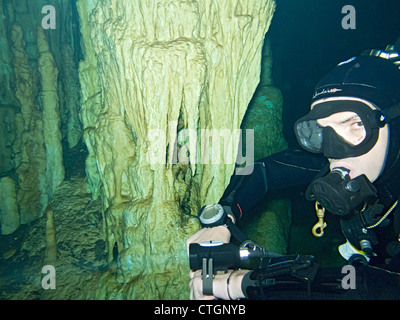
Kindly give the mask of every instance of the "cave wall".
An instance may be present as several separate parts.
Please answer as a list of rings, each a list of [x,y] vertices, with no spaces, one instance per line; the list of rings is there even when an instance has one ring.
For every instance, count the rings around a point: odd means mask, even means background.
[[[34,1],[24,0],[1,0],[0,5],[0,41],[1,45],[0,64],[1,73],[0,82],[1,91],[0,98],[0,146],[2,151],[0,158],[0,192],[10,195],[5,199],[15,199],[15,203],[1,202],[0,210],[1,234],[9,234],[16,230],[20,224],[26,224],[42,216],[56,189],[65,178],[65,170],[63,160],[64,152],[77,145],[82,135],[82,128],[79,118],[79,82],[77,66],[77,47],[76,38],[79,33],[71,18],[73,2],[59,1],[56,5],[56,29],[46,29],[42,27],[42,21],[48,13],[41,10],[49,3],[43,0]]]
[[[234,170],[235,161],[225,164],[202,163],[199,157],[201,129],[225,129],[232,133],[230,140],[232,154],[237,155],[239,138],[233,134],[239,128],[247,107],[260,80],[261,53],[265,34],[269,27],[275,6],[273,1],[246,0],[230,1],[199,0],[195,1],[114,1],[110,0],[92,1],[83,0],[76,2],[80,17],[84,58],[79,67],[82,96],[81,112],[84,129],[84,137],[89,153],[86,164],[87,175],[93,195],[103,198],[109,257],[118,261],[117,280],[125,284],[118,297],[129,298],[187,298],[187,268],[185,239],[199,228],[196,216],[201,205],[218,201]]]
[[[182,1],[174,0],[135,1],[121,0],[83,0],[54,2],[56,13],[55,29],[43,29],[42,20],[47,14],[41,11],[48,4],[46,0],[0,0],[1,88],[0,103],[0,219],[2,234],[12,234],[20,225],[29,223],[52,211],[49,205],[55,192],[67,175],[67,170],[80,170],[72,164],[72,151],[83,139],[88,151],[85,166],[88,192],[102,203],[103,219],[102,229],[107,243],[108,267],[96,283],[97,288],[91,297],[113,299],[188,299],[188,263],[184,241],[200,228],[196,215],[202,205],[218,201],[234,172],[238,153],[244,155],[245,164],[285,148],[281,127],[282,96],[272,83],[270,46],[264,46],[264,38],[272,19],[275,3],[271,0]],[[269,225],[269,233],[250,225],[249,229],[269,250],[283,252],[290,211],[287,202],[279,200],[263,208],[257,224]],[[253,129],[242,137],[243,149],[239,150],[240,130]],[[61,242],[55,232],[53,242]]]

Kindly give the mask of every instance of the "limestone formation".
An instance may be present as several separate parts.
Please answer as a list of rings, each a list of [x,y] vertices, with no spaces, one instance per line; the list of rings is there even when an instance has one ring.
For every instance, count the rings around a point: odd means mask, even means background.
[[[97,298],[102,299],[188,299],[188,265],[185,240],[200,228],[196,215],[202,205],[218,201],[236,169],[237,155],[242,154],[246,165],[284,147],[280,120],[282,99],[270,76],[271,59],[268,45],[261,63],[265,35],[269,27],[275,7],[274,0],[74,0],[53,2],[58,18],[54,29],[43,30],[41,9],[50,3],[46,0],[0,0],[0,67],[4,75],[0,76],[0,149],[0,214],[2,235],[23,232],[17,227],[27,223],[26,241],[20,247],[8,246],[2,256],[10,271],[14,262],[21,263],[30,257],[36,263],[24,266],[27,271],[25,282],[16,296],[47,299]],[[279,201],[263,207],[259,222],[268,226],[262,230],[249,223],[248,228],[257,241],[280,252],[284,251],[289,208],[286,202]],[[57,292],[41,290],[37,262],[54,263],[57,269]],[[85,164],[86,176],[74,181],[72,172],[81,172],[67,161],[75,154],[72,149],[84,143],[88,152]],[[253,130],[242,136],[243,149],[239,149],[241,129]],[[90,210],[89,195],[97,210]]]
[[[19,110],[18,102],[13,93],[12,95],[13,77],[12,56],[10,48],[10,40],[7,36],[7,20],[6,20],[3,6],[0,6],[0,46],[2,49],[0,52],[0,127],[0,173],[7,172],[14,168],[13,162],[11,160],[13,151],[12,146],[15,140],[16,135],[15,120],[15,115]]]
[[[57,257],[56,236],[56,230],[54,220],[54,215],[53,210],[50,205],[46,210],[46,231],[45,229],[46,246],[44,264],[47,265],[47,264],[54,265],[56,261]]]
[[[0,179],[0,215],[1,235],[7,235],[12,233],[20,226],[20,218],[18,210],[16,195],[16,188],[14,180],[9,177],[5,177]]]
[[[79,87],[76,58],[75,38],[71,34],[73,22],[65,19],[60,9],[65,9],[66,15],[71,20],[72,2],[66,1],[60,4],[57,8],[60,18],[58,31],[51,32],[42,28],[41,8],[48,2],[44,0],[33,1],[21,0],[1,0],[0,13],[1,20],[0,42],[2,49],[0,56],[0,67],[3,72],[0,78],[1,89],[0,100],[0,147],[2,151],[0,157],[0,176],[8,176],[15,180],[19,215],[21,224],[29,223],[42,216],[56,189],[63,180],[65,175],[63,160],[64,152],[62,145],[63,132],[69,131],[67,139],[69,143],[64,145],[72,147],[78,143],[81,135],[80,123],[78,117]],[[62,40],[67,40],[65,44],[61,46]],[[59,75],[64,76],[61,82]]]
[[[27,48],[22,27],[18,22],[13,22],[11,28],[11,34],[14,72],[16,77],[16,90],[15,95],[21,106],[21,113],[17,114],[15,119],[16,127],[16,138],[13,147],[13,151],[15,155],[15,169],[18,176],[18,202],[21,220],[21,223],[28,223],[36,219],[41,216],[48,203],[48,196],[46,192],[46,154],[44,146],[43,127],[43,122],[40,111],[37,107],[36,97],[38,93],[38,80],[34,71],[31,66],[26,48]]]
[[[63,154],[61,140],[59,102],[58,94],[57,90],[58,86],[58,70],[53,56],[50,50],[43,28],[40,25],[37,29],[37,35],[39,58],[39,63],[38,68],[40,76],[41,89],[40,97],[43,108],[43,133],[46,149],[46,178],[47,194],[51,199],[56,189],[64,179],[65,173],[63,163]]]
[[[65,89],[65,100],[66,110],[68,114],[68,119],[66,119],[66,127],[68,144],[69,148],[75,147],[79,142],[82,136],[82,127],[79,118],[80,93],[79,76],[75,61],[73,60],[74,54],[70,44],[66,43],[63,46],[61,54],[63,63],[63,69],[60,75]]]
[[[204,0],[190,1],[78,1],[85,60],[80,64],[80,76],[82,91],[81,113],[85,131],[84,137],[90,154],[87,163],[87,173],[93,193],[102,197],[104,202],[109,259],[113,248],[118,248],[118,281],[131,284],[124,287],[122,296],[133,298],[187,298],[187,266],[185,255],[185,239],[200,227],[191,216],[196,215],[200,205],[218,201],[234,170],[234,160],[227,164],[202,163],[201,156],[220,157],[229,150],[236,156],[238,149],[238,138],[233,133],[240,125],[245,112],[260,79],[261,49],[274,11],[274,2],[253,0],[221,1]],[[200,138],[203,129],[228,130],[231,134],[226,148],[201,148]]]

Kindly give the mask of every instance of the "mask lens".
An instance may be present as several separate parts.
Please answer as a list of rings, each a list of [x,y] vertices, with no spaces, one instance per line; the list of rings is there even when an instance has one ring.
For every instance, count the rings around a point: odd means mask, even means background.
[[[322,132],[322,127],[318,125],[317,120],[307,120],[303,121],[299,121],[295,126],[296,130],[296,135],[299,143],[307,150],[314,153],[319,153],[322,149],[322,143],[323,139]]]
[[[316,104],[308,114],[297,121],[294,126],[296,137],[301,147],[310,152],[317,153],[323,153],[325,157],[335,159],[357,157],[370,151],[379,139],[379,129],[386,124],[381,121],[382,113],[374,109],[373,105],[359,101],[347,100],[337,100],[323,102]]]
[[[331,127],[340,138],[345,142],[351,146],[358,146],[365,140],[366,136],[366,131],[363,123],[359,115],[354,112],[347,111],[333,114],[331,116],[318,120],[318,124],[323,127]]]

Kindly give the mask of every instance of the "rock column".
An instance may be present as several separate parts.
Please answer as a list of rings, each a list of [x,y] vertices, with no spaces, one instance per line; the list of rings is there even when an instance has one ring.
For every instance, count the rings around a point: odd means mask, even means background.
[[[92,1],[82,0],[77,3],[80,19],[85,58],[80,65],[80,77],[82,92],[81,114],[84,127],[84,138],[88,148],[87,173],[93,195],[103,198],[108,244],[109,260],[118,259],[117,280],[125,284],[117,297],[136,298],[188,298],[188,269],[185,245],[185,239],[199,228],[197,220],[192,218],[201,205],[218,201],[233,173],[238,146],[237,131],[260,78],[261,49],[275,8],[274,1],[246,0],[148,1],[112,0]],[[201,143],[203,130],[212,130],[225,138],[223,147]],[[224,158],[229,151],[233,156]]]

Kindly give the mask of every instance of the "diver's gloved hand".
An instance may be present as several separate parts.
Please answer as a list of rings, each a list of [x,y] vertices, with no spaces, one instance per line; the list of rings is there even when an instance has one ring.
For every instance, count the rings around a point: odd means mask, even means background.
[[[187,239],[186,243],[188,256],[189,254],[189,245],[192,243],[199,243],[205,241],[216,240],[221,241],[224,243],[229,243],[231,238],[231,233],[225,224],[223,224],[216,226],[207,228],[203,228]],[[224,206],[223,209],[226,213],[229,218],[235,223],[235,219],[234,219],[233,215],[228,208]]]
[[[229,243],[231,238],[231,233],[225,224],[213,227],[207,228],[203,228],[187,239],[186,243],[187,253],[189,257],[189,245],[192,243],[201,243],[199,242],[214,240],[221,241],[224,243]],[[202,270],[192,271],[188,272],[191,279],[190,284],[190,295],[191,299],[215,299],[216,296],[211,295],[203,296],[203,287],[201,274]],[[220,288],[219,283],[223,284],[225,282],[223,280],[225,275],[217,275],[213,282],[214,293],[219,294]],[[227,217],[230,217],[229,212]],[[231,217],[232,221],[235,220]]]
[[[240,299],[246,297],[242,291],[242,280],[245,274],[251,271],[242,269],[240,270],[230,270],[224,274],[218,274],[214,276],[213,283],[213,295],[203,295],[202,270],[191,271],[190,291],[190,300],[211,300],[216,299],[231,300],[235,300]]]
[[[203,228],[187,239],[186,244],[188,257],[189,255],[189,245],[192,243],[199,243],[204,241],[215,240],[221,241],[224,243],[230,243],[231,234],[228,228],[224,225],[219,226],[210,228]],[[191,279],[190,282],[190,299],[195,300],[199,299],[202,300],[212,300],[217,297],[210,295],[203,295],[202,270],[194,271],[190,270],[189,275]],[[217,281],[220,277],[217,275],[213,282],[214,293],[218,286],[215,285]]]
[[[199,243],[205,241],[216,240],[221,241],[224,243],[228,243],[230,242],[231,234],[228,228],[224,225],[220,225],[220,226],[209,228],[203,228],[201,229],[193,235],[188,238],[186,242],[187,252],[189,256],[189,245],[192,243]]]
[[[352,256],[355,255],[359,255],[363,256],[366,260],[368,263],[370,260],[370,259],[363,251],[359,250],[357,250],[347,239],[346,243],[343,244],[338,247],[338,250],[341,255],[345,260],[349,261]]]
[[[340,220],[342,232],[350,244],[357,250],[366,251],[362,247],[362,242],[367,241],[373,245],[377,245],[377,239],[374,231],[369,228],[378,222],[380,218],[380,215],[383,209],[383,205],[378,204],[374,204],[369,207],[365,210],[353,216],[344,218]]]

